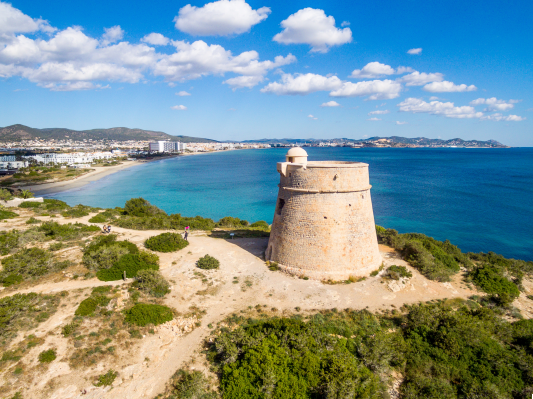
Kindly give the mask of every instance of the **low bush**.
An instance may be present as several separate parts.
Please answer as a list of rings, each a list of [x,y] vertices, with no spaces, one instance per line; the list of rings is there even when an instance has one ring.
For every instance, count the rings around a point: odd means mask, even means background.
[[[162,397],[162,399],[184,398],[189,399],[216,399],[220,396],[216,392],[211,389],[209,381],[203,373],[195,370],[191,371],[180,369],[173,376],[170,383],[170,389]]]
[[[2,188],[0,190],[0,200],[4,201],[8,201],[13,199],[13,195],[12,194],[9,190]]]
[[[54,349],[51,349],[44,351],[39,354],[38,359],[40,363],[49,363],[56,359],[57,357],[56,350]]]
[[[111,268],[99,270],[96,274],[101,281],[113,281],[122,279],[125,271],[127,278],[134,278],[140,270],[150,269],[155,270],[159,270],[159,258],[157,255],[144,251],[142,251],[137,254],[127,254],[122,256]]]
[[[207,254],[206,255],[198,260],[196,264],[198,268],[206,270],[214,269],[218,269],[220,265],[220,262],[215,258]]]
[[[42,222],[42,220],[37,219],[33,217],[30,217],[26,222],[26,224],[38,224]]]
[[[152,205],[146,200],[142,198],[134,198],[126,201],[124,208],[124,213],[129,216],[141,217],[145,217],[159,215],[167,215],[164,211],[153,205]]]
[[[93,384],[98,387],[103,386],[111,386],[118,375],[118,373],[113,370],[109,370],[107,373],[99,376],[96,383]]]
[[[43,203],[35,201],[25,201],[18,205],[19,208],[38,208],[42,206],[43,204]]]
[[[249,224],[249,222],[245,220],[242,220],[238,218],[231,217],[227,216],[229,217],[224,217],[219,220],[216,224],[215,227],[221,227],[238,228],[247,227]]]
[[[93,270],[110,269],[123,256],[127,254],[137,254],[139,251],[136,245],[128,241],[116,241],[116,235],[103,235],[95,238],[84,250],[84,254],[82,260],[83,264],[89,269]]]
[[[68,264],[54,261],[52,254],[49,251],[34,247],[33,248],[23,249],[15,254],[5,258],[1,262],[3,267],[0,273],[0,280],[4,286],[12,284],[18,280],[19,282],[25,279],[39,277],[65,268]]]
[[[145,326],[149,324],[158,325],[164,323],[173,319],[173,312],[169,307],[155,304],[138,303],[131,308],[125,311],[125,320],[129,323],[141,326]]]
[[[65,224],[61,224],[51,221],[47,221],[38,226],[36,231],[42,232],[47,238],[62,241],[68,241],[77,240],[81,238],[95,233],[100,231],[100,227],[80,223],[70,224],[72,223]]]
[[[97,309],[98,308],[104,307],[108,305],[110,301],[110,299],[104,295],[94,294],[82,301],[76,310],[75,313],[76,316],[92,316]]]
[[[410,278],[412,277],[412,273],[408,271],[406,267],[402,266],[400,266],[392,265],[386,269],[385,276],[386,278],[394,280],[398,280],[401,278]]]
[[[97,209],[79,204],[61,213],[62,216],[66,218],[78,218],[83,217],[89,215],[89,213]]]
[[[22,331],[33,328],[39,323],[45,320],[56,311],[60,300],[58,295],[44,295],[32,293],[26,294],[16,294],[8,297],[0,298],[0,345],[6,345]]]
[[[136,286],[141,290],[147,293],[152,296],[157,297],[162,297],[170,292],[169,284],[161,274],[156,270],[149,269],[138,271],[136,278]]]
[[[251,224],[250,227],[255,228],[259,228],[265,231],[269,231],[270,229],[270,225],[265,221],[261,221],[258,221]]]
[[[506,278],[493,266],[489,265],[484,265],[486,266],[475,269],[471,275],[473,283],[483,291],[490,294],[498,296],[502,305],[506,305],[510,303],[519,296],[520,292],[516,284]]]
[[[11,251],[16,250],[19,246],[19,240],[20,234],[16,229],[11,231],[4,231],[0,232],[0,255],[8,255]]]
[[[8,211],[4,209],[0,209],[0,220],[10,219],[20,216],[16,213],[11,211]]]
[[[183,239],[180,234],[174,233],[164,233],[159,235],[151,237],[145,241],[145,247],[151,250],[159,252],[173,252],[184,248],[189,245],[189,242]]]

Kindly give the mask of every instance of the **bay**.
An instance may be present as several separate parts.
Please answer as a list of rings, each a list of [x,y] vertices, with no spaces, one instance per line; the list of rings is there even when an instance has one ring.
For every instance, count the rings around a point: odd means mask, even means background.
[[[464,251],[483,252],[493,251],[514,258],[533,260],[533,148],[485,149],[441,148],[437,149],[351,148],[306,148],[310,160],[364,161],[369,164],[372,201],[377,224],[403,232],[420,232],[441,240],[448,239]],[[217,220],[225,216],[233,216],[251,221],[264,220],[271,223],[277,195],[279,176],[276,170],[276,162],[283,161],[287,148],[231,151],[178,157],[144,164],[121,171],[82,187],[47,196],[66,201],[69,205],[82,204],[101,207],[123,206],[126,200],[136,197],[143,197],[169,213],[180,213],[185,216],[199,215]]]

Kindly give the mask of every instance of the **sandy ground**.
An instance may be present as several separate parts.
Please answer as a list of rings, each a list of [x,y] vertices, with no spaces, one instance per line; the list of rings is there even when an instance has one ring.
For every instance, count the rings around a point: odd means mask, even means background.
[[[98,180],[104,177],[130,167],[142,164],[144,162],[136,161],[123,161],[120,165],[105,167],[90,167],[95,170],[81,176],[70,180],[27,186],[22,188],[32,191],[37,196],[55,193],[81,187],[85,185]]]

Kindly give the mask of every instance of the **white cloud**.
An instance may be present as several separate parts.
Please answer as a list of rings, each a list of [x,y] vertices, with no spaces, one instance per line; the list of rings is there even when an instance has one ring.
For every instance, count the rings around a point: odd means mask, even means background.
[[[437,115],[442,115],[451,118],[479,118],[483,116],[483,112],[478,112],[471,106],[463,106],[457,107],[451,102],[445,102],[447,103],[436,101],[426,102],[420,99],[414,98],[406,98],[404,101],[397,105],[401,112],[426,113]]]
[[[403,121],[396,121],[396,125],[403,125],[408,123],[409,122]]]
[[[408,86],[421,86],[433,82],[439,82],[443,81],[443,73],[422,73],[415,71],[397,80],[404,83]]]
[[[440,98],[436,96],[432,96],[428,99],[431,101],[437,100]]]
[[[57,29],[52,27],[51,27],[47,21],[40,19],[34,19],[26,15],[19,10],[11,6],[11,4],[0,2],[0,34],[5,34],[9,35],[17,33],[26,33],[40,31],[51,33]]]
[[[308,118],[316,120],[319,119],[311,114],[307,116],[309,117]]]
[[[372,81],[364,81],[356,83],[348,82],[344,82],[340,88],[331,92],[329,96],[338,97],[346,97],[367,96],[368,94],[370,100],[375,100],[392,99],[398,97],[402,87],[400,83],[389,80],[374,80]]]
[[[264,7],[254,10],[243,0],[219,0],[205,5],[202,7],[196,7],[189,4],[179,10],[179,15],[174,19],[176,28],[183,32],[193,35],[200,35],[204,36],[240,34],[249,31],[253,25],[255,25],[266,19],[271,11],[269,7]]]
[[[326,102],[321,104],[320,106],[323,107],[337,107],[341,105],[335,101],[331,100],[333,101]]]
[[[163,46],[169,44],[170,40],[161,34],[159,33],[150,33],[142,38],[141,41],[149,44]]]
[[[179,111],[187,110],[187,107],[183,105],[174,105],[176,106],[172,106],[171,109],[176,110],[181,110]]]
[[[310,73],[306,74],[298,74],[294,76],[291,74],[283,74],[282,76],[281,83],[277,82],[270,83],[261,90],[261,92],[278,94],[279,95],[306,95],[318,91],[328,91],[333,90],[342,86],[342,81],[336,76],[327,77],[320,75]]]
[[[407,53],[412,55],[416,55],[421,54],[422,50],[422,48],[415,48],[408,50]]]
[[[350,28],[339,29],[335,27],[335,20],[333,16],[327,16],[323,10],[310,8],[303,8],[280,23],[284,30],[274,36],[273,40],[285,44],[308,44],[312,47],[310,52],[319,52],[324,53],[328,52],[330,47],[337,45],[341,45],[352,41],[352,33]]]
[[[370,62],[361,69],[359,70],[357,69],[353,71],[350,77],[355,78],[373,78],[385,75],[391,75],[395,73],[395,70],[391,66],[379,63],[380,62]]]
[[[102,36],[102,44],[103,46],[107,46],[109,44],[114,43],[122,39],[124,35],[124,32],[119,25],[113,27],[109,28],[104,28],[105,33]]]
[[[376,115],[383,114],[387,114],[391,112],[388,110],[374,110],[376,111],[372,111],[367,114],[369,115],[373,115],[378,114]]]
[[[253,75],[249,76],[240,76],[229,79],[223,82],[223,83],[231,86],[234,91],[240,88],[252,88],[263,81],[264,77],[260,75]]]
[[[341,23],[341,27],[343,27],[350,26],[350,22],[348,21],[344,21]]]
[[[515,115],[511,115],[505,116],[499,113],[495,113],[495,114],[484,116],[480,118],[481,120],[500,121],[515,121],[517,122],[525,120],[527,118]]]
[[[503,100],[499,100],[494,97],[486,99],[483,98],[479,98],[470,102],[470,105],[474,106],[484,104],[489,106],[484,110],[489,112],[494,111],[507,111],[513,108],[515,103],[518,101],[514,100],[510,100],[507,102]]]
[[[440,82],[435,82],[427,84],[423,87],[423,90],[434,93],[441,92],[462,92],[473,91],[477,90],[477,87],[473,85],[468,86],[465,84],[456,85],[452,82],[448,81],[442,81]]]
[[[366,120],[370,121],[381,121],[382,119],[375,117],[373,117]]]
[[[179,96],[190,96],[191,94],[185,91],[181,91],[177,93],[174,93]]]

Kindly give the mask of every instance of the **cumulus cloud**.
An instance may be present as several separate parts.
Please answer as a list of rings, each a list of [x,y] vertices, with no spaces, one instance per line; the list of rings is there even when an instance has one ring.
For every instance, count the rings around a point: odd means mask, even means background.
[[[452,82],[448,81],[442,81],[440,82],[435,82],[426,84],[423,88],[423,90],[434,93],[443,92],[464,92],[473,91],[477,90],[477,87],[473,85],[468,86],[465,84],[456,85]]]
[[[159,33],[150,33],[142,38],[141,41],[149,44],[154,45],[164,46],[169,44],[170,40],[161,34]]]
[[[174,105],[176,106],[172,106],[171,109],[175,110],[179,110],[182,111],[187,110],[187,107],[183,105]]]
[[[421,54],[422,50],[422,48],[415,48],[408,50],[407,53],[412,55],[416,55]]]
[[[249,76],[240,76],[229,79],[223,82],[223,83],[231,86],[234,91],[240,88],[252,88],[263,81],[264,77],[260,75],[253,75]]]
[[[436,96],[432,96],[428,99],[431,101],[437,100],[440,98]]]
[[[304,8],[291,15],[285,20],[281,22],[283,31],[275,35],[273,39],[274,41],[285,44],[307,44],[312,46],[311,52],[319,52],[324,53],[328,52],[330,47],[337,45],[341,45],[352,41],[352,33],[350,28],[339,29],[335,27],[335,20],[333,16],[327,16],[322,9]]]
[[[408,123],[409,122],[403,121],[396,121],[396,125],[403,125]]]
[[[175,95],[182,96],[190,96],[191,94],[185,91],[181,91],[174,94],[177,94]]]
[[[376,117],[373,117],[366,120],[370,121],[381,121],[381,119]]]
[[[505,116],[499,113],[495,113],[495,114],[484,116],[480,118],[481,120],[500,121],[513,121],[517,122],[525,120],[527,118],[515,115],[511,115]]]
[[[328,77],[315,74],[310,73],[306,74],[299,74],[295,75],[289,74],[283,74],[282,77],[281,82],[274,82],[270,83],[261,90],[261,92],[268,93],[273,93],[279,95],[305,95],[319,91],[328,91],[333,90],[342,86],[342,82],[338,77],[334,76]]]
[[[507,111],[513,108],[515,103],[518,101],[514,100],[508,100],[510,101],[499,100],[494,97],[486,99],[479,98],[470,102],[470,105],[475,106],[485,104],[489,106],[483,110],[488,112],[495,111]]]
[[[26,33],[40,31],[51,33],[57,29],[52,27],[47,21],[40,19],[34,19],[24,14],[19,10],[11,6],[11,4],[0,2],[0,35],[5,34],[9,35],[17,33]]]
[[[316,120],[319,119],[311,114],[307,116],[309,117],[308,118]]]
[[[114,43],[122,39],[124,35],[124,32],[119,25],[113,27],[104,29],[105,33],[102,36],[102,45],[106,46],[111,43]]]
[[[103,86],[99,84],[94,84],[91,82],[84,82],[81,81],[77,82],[69,82],[62,84],[52,83],[44,84],[40,84],[40,86],[51,90],[52,91],[75,91],[84,90],[103,89],[107,89],[111,87],[109,85]]]
[[[443,73],[422,73],[415,71],[397,80],[406,84],[406,86],[422,86],[428,83],[435,82],[439,82],[443,81]]]
[[[477,112],[473,106],[456,106],[451,102],[445,102],[447,103],[436,101],[426,102],[420,99],[414,98],[406,98],[404,101],[397,105],[401,112],[426,113],[437,115],[442,115],[449,118],[481,118],[484,114],[481,112]]]
[[[372,115],[387,114],[391,112],[388,110],[374,110],[376,111],[372,111],[368,113],[368,115]]]
[[[342,87],[331,92],[329,96],[338,97],[345,97],[368,96],[368,100],[375,100],[392,99],[398,97],[402,89],[402,87],[400,83],[390,80],[374,80],[372,81],[364,81],[356,83],[348,82],[343,83]]]
[[[253,25],[255,25],[266,19],[271,11],[269,7],[264,7],[254,10],[243,0],[219,0],[205,5],[202,7],[196,7],[189,4],[179,10],[179,15],[174,18],[175,27],[181,31],[194,35],[206,36],[240,34],[249,31]]]
[[[323,107],[337,107],[341,105],[335,101],[331,100],[333,101],[326,102],[321,104],[320,106]]]
[[[353,71],[350,77],[355,78],[373,78],[385,75],[393,75],[396,71],[391,66],[387,65],[377,62],[370,62],[361,69],[357,69]]]

